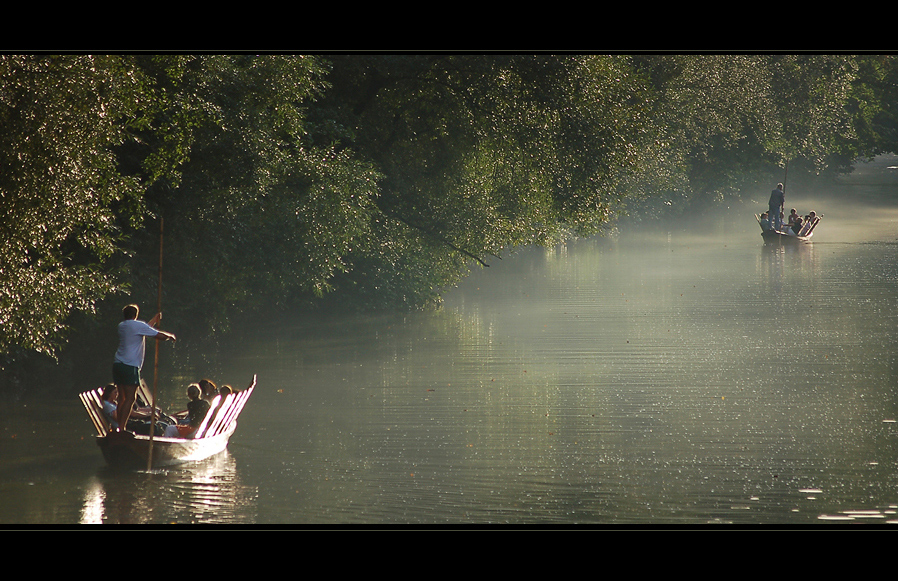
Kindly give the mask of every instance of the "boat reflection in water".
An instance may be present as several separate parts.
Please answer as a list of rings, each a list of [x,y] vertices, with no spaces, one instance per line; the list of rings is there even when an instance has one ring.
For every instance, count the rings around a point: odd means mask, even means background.
[[[145,472],[116,470],[109,467],[103,468],[85,489],[79,524],[105,524],[128,525],[163,524],[252,524],[256,521],[254,508],[257,500],[258,489],[240,483],[234,457],[226,451],[202,462],[182,464],[176,467]]]

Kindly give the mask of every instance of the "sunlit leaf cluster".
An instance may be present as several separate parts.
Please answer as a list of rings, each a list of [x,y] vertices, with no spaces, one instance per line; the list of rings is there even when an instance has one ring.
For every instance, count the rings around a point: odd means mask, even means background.
[[[72,310],[92,311],[95,300],[118,288],[118,281],[108,267],[108,259],[120,249],[122,224],[127,224],[142,207],[142,186],[137,178],[120,174],[113,148],[132,139],[128,123],[138,119],[142,89],[137,72],[117,57],[0,55],[0,228],[0,351],[7,352],[16,345],[42,352],[51,352]]]

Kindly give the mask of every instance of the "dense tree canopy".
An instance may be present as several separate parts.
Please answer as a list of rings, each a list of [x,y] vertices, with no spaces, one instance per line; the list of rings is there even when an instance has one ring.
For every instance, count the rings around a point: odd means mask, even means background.
[[[898,68],[890,55],[401,55],[2,55],[0,59],[0,353],[53,352],[65,341],[65,325],[73,313],[94,314],[107,298],[118,308],[124,299],[154,304],[160,225],[164,225],[167,314],[192,321],[197,332],[227,326],[234,313],[321,304],[414,308],[437,301],[441,291],[477,264],[485,265],[517,246],[552,243],[568,235],[594,235],[637,204],[673,212],[740,193],[745,184],[788,163],[817,172],[848,167],[854,159],[897,149]]]
[[[111,257],[122,248],[116,242],[124,223],[140,221],[143,189],[139,180],[119,173],[114,149],[130,139],[129,129],[143,123],[141,108],[147,94],[134,68],[115,57],[33,57],[0,55],[0,168],[0,330],[0,351],[5,352],[16,346],[47,352],[58,340],[66,318],[74,310],[91,311],[99,297],[118,290],[124,279],[107,266]]]

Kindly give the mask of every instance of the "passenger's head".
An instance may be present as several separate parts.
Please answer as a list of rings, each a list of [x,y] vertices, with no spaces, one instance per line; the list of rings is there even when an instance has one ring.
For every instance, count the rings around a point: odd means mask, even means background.
[[[114,384],[110,384],[102,388],[102,399],[108,401],[113,400],[115,396],[117,388]]]
[[[219,389],[219,395],[224,396],[228,395],[234,392],[230,385],[222,385]]]
[[[188,386],[187,390],[187,394],[190,399],[198,399],[201,393],[199,385],[193,383]]]
[[[139,312],[139,307],[135,304],[129,304],[124,307],[122,312],[123,320],[137,319]]]
[[[200,386],[203,397],[210,397],[214,395],[217,391],[217,387],[215,383],[208,379],[203,379],[199,380],[198,385]]]

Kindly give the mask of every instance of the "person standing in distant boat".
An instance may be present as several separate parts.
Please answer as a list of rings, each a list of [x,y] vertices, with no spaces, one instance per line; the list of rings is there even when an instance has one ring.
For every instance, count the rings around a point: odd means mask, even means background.
[[[772,192],[769,201],[769,216],[771,224],[774,230],[779,231],[782,226],[782,212],[784,208],[784,185],[780,182]]]
[[[158,340],[176,340],[176,335],[153,328],[161,319],[161,312],[152,318],[149,323],[137,320],[139,309],[137,305],[131,304],[123,308],[123,320],[118,324],[119,346],[113,362],[113,381],[117,390],[117,422],[119,431],[125,429],[135,401],[137,388],[140,384],[140,371],[144,362],[145,350],[145,337],[154,337]]]

